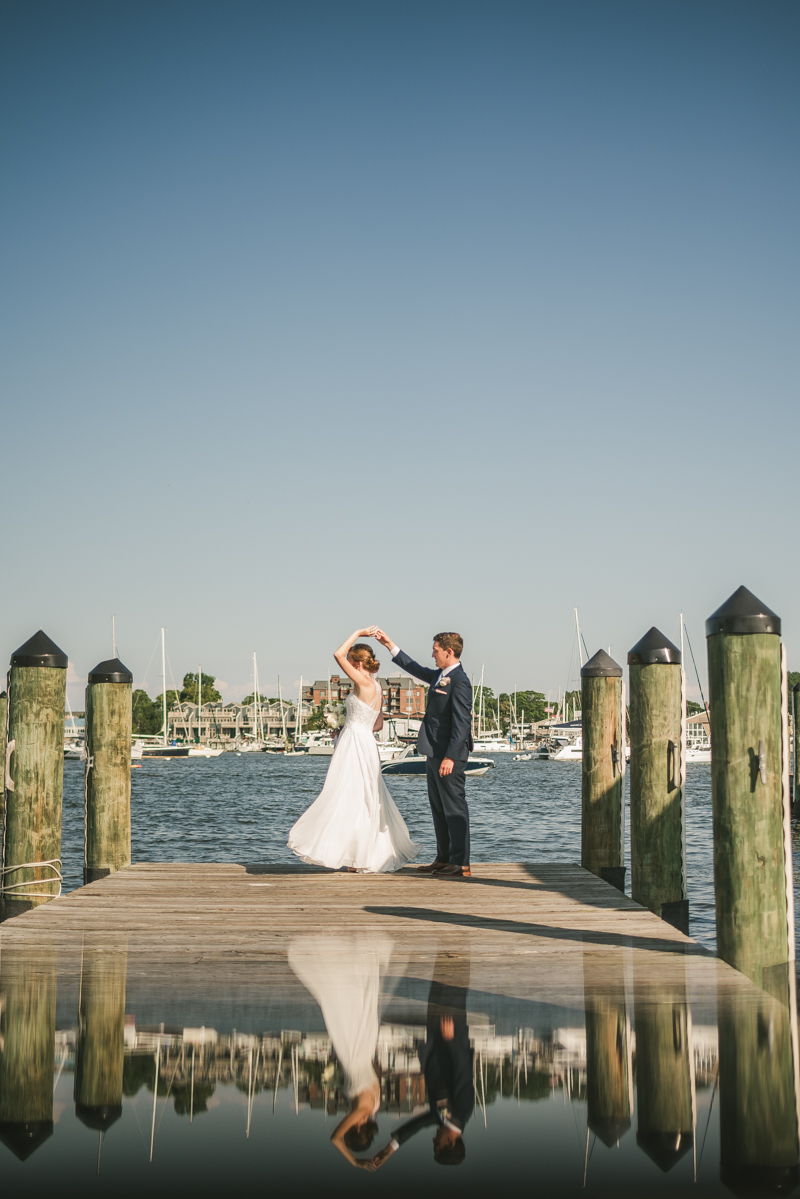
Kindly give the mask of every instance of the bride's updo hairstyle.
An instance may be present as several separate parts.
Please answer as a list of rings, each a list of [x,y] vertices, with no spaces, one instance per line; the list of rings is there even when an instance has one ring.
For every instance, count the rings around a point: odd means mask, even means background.
[[[348,656],[354,663],[372,674],[376,673],[379,669],[380,665],[378,661],[374,656],[371,647],[365,643],[357,643],[351,647]]]

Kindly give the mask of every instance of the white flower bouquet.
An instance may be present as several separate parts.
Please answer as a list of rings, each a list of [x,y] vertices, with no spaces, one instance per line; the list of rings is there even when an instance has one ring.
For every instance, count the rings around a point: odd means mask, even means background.
[[[340,730],[344,725],[346,718],[346,709],[344,703],[339,702],[326,707],[324,719],[329,728],[334,731]]]

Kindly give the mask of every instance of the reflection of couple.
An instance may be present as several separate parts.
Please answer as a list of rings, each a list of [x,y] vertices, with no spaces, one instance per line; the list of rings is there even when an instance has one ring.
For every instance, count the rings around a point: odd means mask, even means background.
[[[465,772],[471,747],[472,687],[459,661],[464,644],[458,633],[437,633],[433,643],[434,668],[423,667],[407,656],[377,625],[355,631],[333,655],[355,687],[346,700],[346,720],[337,740],[322,792],[290,830],[288,845],[304,861],[337,869],[346,868],[355,872],[386,872],[399,870],[419,853],[383,780],[374,732],[382,726],[382,692],[374,677],[380,666],[368,643],[355,643],[360,636],[373,636],[390,650],[394,662],[431,686],[418,740],[419,751],[427,757],[428,791],[437,842],[436,861],[418,869],[442,877],[462,877],[470,875],[469,817],[465,793]]]
[[[469,959],[437,961],[429,993],[425,1044],[417,1047],[425,1079],[428,1109],[399,1126],[384,1149],[371,1158],[357,1159],[354,1153],[368,1151],[378,1130],[376,1118],[380,1107],[380,1082],[374,1063],[380,1023],[381,984],[388,974],[392,943],[390,936],[379,934],[310,938],[294,941],[289,952],[289,962],[296,975],[319,1003],[333,1047],[345,1075],[345,1089],[352,1106],[348,1114],[335,1129],[330,1141],[354,1167],[375,1171],[422,1128],[434,1127],[434,1159],[441,1164],[460,1164],[466,1154],[462,1133],[473,1111],[472,1051],[469,1044],[466,1014]],[[450,971],[450,981],[444,981],[443,969]]]

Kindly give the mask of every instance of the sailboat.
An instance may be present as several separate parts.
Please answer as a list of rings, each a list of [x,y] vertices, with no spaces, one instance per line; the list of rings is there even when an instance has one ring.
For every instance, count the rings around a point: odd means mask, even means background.
[[[254,682],[253,701],[255,721],[255,731],[254,736],[243,740],[237,744],[237,749],[241,752],[262,752],[265,747],[265,742],[263,730],[263,720],[257,668],[257,657],[254,651],[253,656],[253,672]]]

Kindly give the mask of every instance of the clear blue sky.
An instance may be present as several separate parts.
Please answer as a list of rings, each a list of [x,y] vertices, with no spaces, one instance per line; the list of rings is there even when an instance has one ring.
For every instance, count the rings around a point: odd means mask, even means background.
[[[115,611],[121,656],[153,694],[160,686],[155,662],[143,677],[162,624],[176,677],[202,663],[236,700],[249,688],[253,649],[265,682],[324,675],[336,644],[358,623],[380,622],[408,651],[426,657],[432,632],[455,628],[465,636],[465,666],[498,688],[565,685],[576,604],[590,651],[610,645],[618,661],[652,623],[673,634],[681,607],[703,663],[703,619],[743,582],[783,617],[791,667],[800,669],[800,576],[797,547],[799,99],[800,6],[794,0],[510,3],[187,0],[4,3],[0,71],[2,123],[2,654],[6,656],[41,625],[71,655],[74,704],[88,669],[110,652],[110,614]]]

